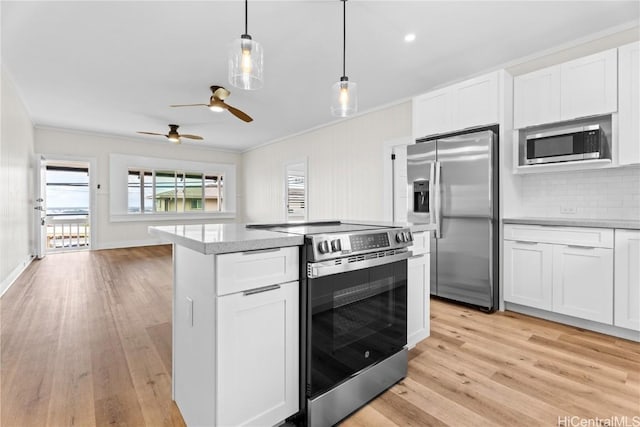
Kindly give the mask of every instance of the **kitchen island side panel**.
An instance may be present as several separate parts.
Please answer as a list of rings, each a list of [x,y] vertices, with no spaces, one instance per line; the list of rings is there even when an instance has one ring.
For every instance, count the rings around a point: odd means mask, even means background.
[[[216,314],[215,310],[214,255],[206,255],[179,245],[174,245],[174,286],[173,349],[174,359],[172,376],[173,381],[174,399],[187,425],[192,426],[215,425],[215,386],[216,382],[215,363],[215,324]]]

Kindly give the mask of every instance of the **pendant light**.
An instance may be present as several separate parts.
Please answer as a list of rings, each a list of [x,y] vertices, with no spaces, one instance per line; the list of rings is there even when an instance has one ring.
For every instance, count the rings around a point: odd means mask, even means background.
[[[248,90],[253,90],[260,89],[263,85],[263,51],[261,46],[258,42],[254,41],[248,33],[248,7],[247,0],[245,0],[245,32],[241,35],[239,39],[234,40],[230,46],[228,58],[229,72],[229,80],[230,84],[238,88]]]
[[[331,95],[331,111],[332,115],[340,117],[347,117],[357,112],[357,84],[349,80],[345,73],[346,51],[346,0],[341,0],[343,3],[343,71],[339,81],[332,86]]]

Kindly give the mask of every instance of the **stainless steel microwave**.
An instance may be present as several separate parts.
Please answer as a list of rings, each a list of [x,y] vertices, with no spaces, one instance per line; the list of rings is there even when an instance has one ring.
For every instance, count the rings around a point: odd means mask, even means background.
[[[600,125],[596,124],[592,125],[561,129],[538,133],[534,133],[526,135],[526,151],[525,164],[529,165],[570,161],[597,159],[603,157],[603,143],[604,137]]]

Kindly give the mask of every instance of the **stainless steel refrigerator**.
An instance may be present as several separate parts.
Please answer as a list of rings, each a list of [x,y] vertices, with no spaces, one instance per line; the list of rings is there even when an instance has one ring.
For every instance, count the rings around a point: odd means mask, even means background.
[[[431,294],[441,297],[477,306],[490,312],[498,308],[498,221],[498,183],[497,126],[472,131],[422,139],[407,147],[407,168],[409,199],[408,221],[415,223],[431,223],[437,226],[431,237]]]

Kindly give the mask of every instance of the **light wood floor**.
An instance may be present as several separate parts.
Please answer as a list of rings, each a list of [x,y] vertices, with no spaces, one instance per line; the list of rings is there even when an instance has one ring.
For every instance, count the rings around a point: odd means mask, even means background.
[[[171,246],[154,247],[56,254],[34,262],[0,301],[1,318],[0,426],[181,426],[185,424],[170,397],[171,359]],[[508,312],[489,315],[439,301],[432,301],[432,335],[410,352],[409,376],[343,422],[341,426],[489,426],[580,425],[575,417],[597,419],[604,425],[613,417],[640,416],[640,344]]]

